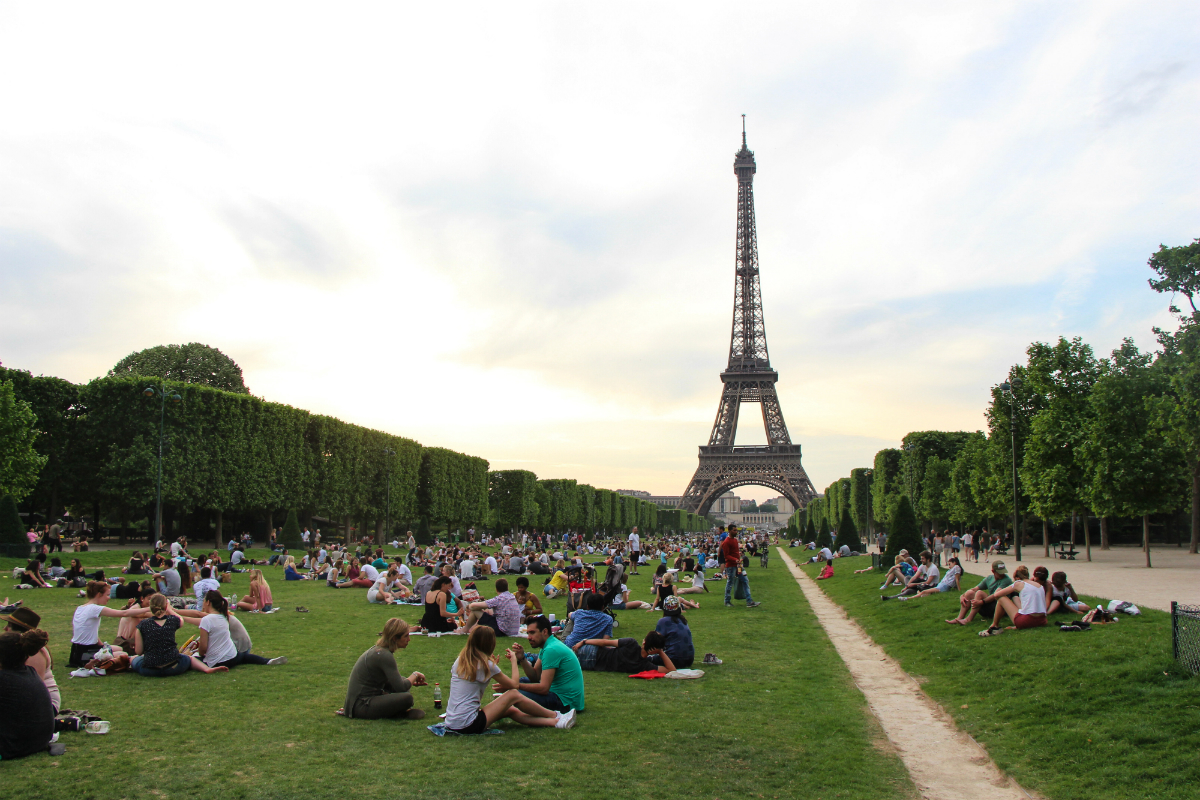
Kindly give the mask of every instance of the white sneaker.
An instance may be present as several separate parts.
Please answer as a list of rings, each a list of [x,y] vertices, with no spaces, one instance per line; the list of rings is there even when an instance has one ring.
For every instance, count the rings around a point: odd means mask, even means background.
[[[94,677],[97,675],[95,671],[91,669],[80,668],[69,673],[69,677],[76,678]]]
[[[278,665],[287,664],[288,660],[286,656],[281,657],[276,657],[268,660],[267,665]]]
[[[565,713],[560,712],[556,712],[558,715],[555,725],[556,728],[564,729],[568,729],[574,726],[576,719],[576,711],[573,709]]]

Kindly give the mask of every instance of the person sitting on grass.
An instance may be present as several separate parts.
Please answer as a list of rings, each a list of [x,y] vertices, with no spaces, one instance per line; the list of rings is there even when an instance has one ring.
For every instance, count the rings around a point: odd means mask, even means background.
[[[144,613],[144,609],[136,607],[121,610],[111,609],[106,606],[110,598],[110,585],[102,580],[89,582],[85,591],[87,601],[75,610],[72,620],[72,643],[68,666],[75,668],[84,667],[103,646],[99,636],[100,618],[133,616]],[[112,650],[115,656],[123,653],[118,646]]]
[[[452,666],[450,688],[445,724],[447,730],[462,735],[481,734],[500,719],[508,718],[523,725],[534,727],[553,727],[567,729],[575,725],[575,710],[563,712],[546,708],[520,693],[519,655],[511,648],[505,650],[504,657],[508,659],[511,669],[511,676],[504,673],[492,657],[496,646],[495,630],[482,624],[472,631],[466,644]],[[482,708],[482,698],[493,678],[501,695]]]
[[[694,569],[691,579],[691,586],[687,588],[677,588],[674,593],[678,595],[704,593],[709,591],[705,586],[705,578],[703,569]]]
[[[29,561],[20,578],[21,585],[31,586],[35,588],[49,588],[48,582],[44,580],[41,574],[41,563],[37,559]]]
[[[1088,605],[1079,601],[1072,586],[1067,580],[1066,572],[1058,571],[1051,576],[1050,590],[1051,592],[1047,615],[1057,613],[1072,613],[1085,614],[1091,609]]]
[[[477,625],[485,625],[494,629],[500,636],[517,636],[522,618],[521,610],[512,594],[508,589],[508,580],[500,577],[495,584],[497,595],[488,600],[473,602],[467,606],[466,624],[469,632]]]
[[[935,587],[940,580],[940,570],[933,563],[933,554],[927,550],[920,554],[921,564],[900,593],[890,596],[881,594],[881,601],[915,594],[926,589]]]
[[[1013,584],[995,592],[984,600],[995,600],[997,604],[994,618],[990,627],[978,634],[983,637],[999,635],[1001,631],[1000,621],[1007,615],[1014,624],[1007,627],[1008,630],[1019,630],[1045,626],[1047,622],[1048,570],[1042,566],[1035,568],[1034,575],[1031,580],[1027,567],[1022,565],[1015,570]],[[1020,608],[1011,598],[1011,594],[1019,594]]]
[[[960,610],[956,618],[945,621],[949,624],[969,625],[977,614],[988,620],[992,619],[996,611],[996,601],[986,599],[999,590],[1011,585],[1014,581],[1008,576],[1006,566],[1003,561],[991,562],[991,574],[978,583],[975,587],[966,590],[960,597]]]
[[[427,632],[450,632],[456,630],[457,626],[454,620],[458,614],[449,610],[448,605],[450,594],[448,589],[450,582],[448,578],[442,576],[433,580],[431,587],[425,594],[423,599],[424,605],[424,613],[421,619],[421,625]]]
[[[820,573],[817,577],[817,580],[828,579],[834,577],[834,570],[833,563],[831,560],[826,562]]]
[[[227,666],[210,667],[197,657],[181,654],[177,647],[175,634],[182,626],[180,615],[172,610],[166,597],[156,593],[149,598],[148,605],[152,616],[140,622],[134,631],[134,656],[129,669],[145,677],[169,677],[179,675],[192,669],[205,674],[228,671]]]
[[[50,695],[53,712],[56,716],[61,705],[61,693],[53,673],[53,659],[47,646],[43,645],[39,652],[26,658],[26,665],[32,667],[41,678]],[[40,615],[26,607],[12,609],[10,614],[0,616],[0,620],[6,621],[4,632],[14,632],[20,634],[37,629],[41,620]]]
[[[665,674],[676,670],[664,648],[665,638],[656,631],[649,631],[640,646],[635,638],[612,639],[608,638],[586,639],[577,643],[574,647],[582,669],[592,671],[603,671],[633,674],[653,670]]]
[[[894,560],[894,564],[885,575],[884,581],[879,588],[882,591],[894,583],[898,585],[905,585],[916,572],[917,566],[916,562],[912,559],[907,550],[901,550]]]
[[[568,580],[565,572],[560,564],[552,576],[544,581],[544,593],[547,598],[552,599],[561,595],[567,592],[569,588]]]
[[[665,643],[663,648],[675,666],[682,669],[691,667],[694,660],[694,649],[691,632],[685,617],[678,597],[672,597],[665,600],[663,606],[663,615],[656,625],[655,630],[664,637]]]
[[[199,613],[179,614],[182,621],[197,625],[200,629],[198,642],[194,647],[201,660],[209,667],[214,668],[221,667],[230,668],[238,665],[237,652],[230,635],[228,599],[215,590],[205,594]]]
[[[515,580],[516,588],[514,598],[522,610],[522,622],[526,621],[543,613],[540,602],[535,593],[529,592],[529,578],[522,576]]]
[[[530,646],[542,650],[537,658],[526,657],[520,640],[510,648],[518,657],[525,674],[520,680],[520,694],[551,710],[565,712],[573,710],[580,712],[585,711],[585,700],[583,674],[576,654],[551,633],[552,625],[546,616],[540,616],[531,621],[528,626],[528,639]]]
[[[25,662],[40,652],[48,643],[48,635],[42,630],[35,628],[19,633],[10,631],[0,634],[0,759],[7,761],[45,751],[50,745],[55,725],[51,697],[40,675]]]
[[[912,597],[902,596],[897,599],[901,600],[907,600],[955,590],[959,589],[959,580],[963,572],[957,557],[951,556],[947,563],[947,571],[935,587],[924,589]]]
[[[643,601],[629,599],[629,590],[627,585],[622,583],[619,588],[610,604],[612,610],[638,609],[643,608],[649,609],[651,605],[650,603]]]
[[[297,567],[294,557],[289,555],[284,562],[284,577],[285,581],[297,581],[306,579],[308,577],[300,573]]]
[[[586,597],[586,608],[577,609],[568,615],[572,623],[572,630],[566,637],[564,641],[567,646],[573,648],[575,644],[585,639],[607,638],[612,628],[613,618],[604,612],[606,604],[606,599],[604,595],[596,593],[589,593]]]
[[[425,711],[413,707],[412,686],[427,686],[424,674],[415,671],[406,678],[399,674],[394,654],[396,650],[406,648],[410,640],[408,623],[399,618],[391,618],[385,624],[377,642],[358,658],[349,678],[345,703],[336,713],[342,716],[359,719],[399,718],[417,720],[424,718]]]

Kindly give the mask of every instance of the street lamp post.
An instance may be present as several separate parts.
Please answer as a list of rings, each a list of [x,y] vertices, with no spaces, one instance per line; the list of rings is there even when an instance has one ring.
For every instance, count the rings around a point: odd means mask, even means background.
[[[1018,563],[1021,559],[1021,542],[1018,497],[1017,472],[1015,453],[1015,400],[1014,389],[1020,389],[1022,379],[1013,377],[1012,382],[1003,382],[999,387],[1003,395],[1008,398],[1010,406],[1010,433],[1012,464],[1014,523],[1014,535],[1015,557]]]
[[[874,539],[872,525],[872,504],[871,479],[873,475],[873,471],[869,469],[863,473],[867,486],[866,501],[866,520],[867,538],[868,544],[874,543]]]
[[[392,459],[397,453],[393,450],[386,448],[382,451],[387,458],[387,469],[386,473],[387,477],[385,515],[385,541],[390,529],[390,495]]]
[[[155,530],[155,539],[162,540],[162,508],[161,497],[162,469],[165,429],[165,407],[168,400],[175,404],[181,403],[182,397],[177,393],[168,394],[164,383],[158,386],[147,386],[142,393],[148,398],[161,397],[160,420],[160,432],[158,452],[158,462],[156,492]]]

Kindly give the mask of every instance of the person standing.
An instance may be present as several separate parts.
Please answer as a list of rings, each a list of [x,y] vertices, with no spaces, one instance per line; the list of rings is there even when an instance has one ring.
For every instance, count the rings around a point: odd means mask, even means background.
[[[631,574],[635,575],[639,574],[637,570],[639,562],[639,557],[641,548],[640,543],[640,537],[638,533],[638,529],[635,525],[632,529],[628,539],[630,551],[630,557],[631,565],[633,570]]]
[[[726,569],[727,581],[725,593],[725,607],[731,607],[731,593],[736,582],[744,595],[746,600],[746,608],[758,607],[762,603],[753,601],[748,579],[742,567],[740,548],[736,526],[731,523],[728,527],[727,537],[721,542],[720,551]]]

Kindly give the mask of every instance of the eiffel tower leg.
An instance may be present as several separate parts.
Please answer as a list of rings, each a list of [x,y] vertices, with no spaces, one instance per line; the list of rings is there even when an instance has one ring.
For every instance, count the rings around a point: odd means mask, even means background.
[[[769,445],[777,445],[790,444],[790,437],[782,413],[775,387],[773,382],[763,382],[759,387],[761,408],[768,441]]]
[[[736,383],[725,383],[710,439],[709,445],[733,445],[736,433],[740,407],[740,385]]]

